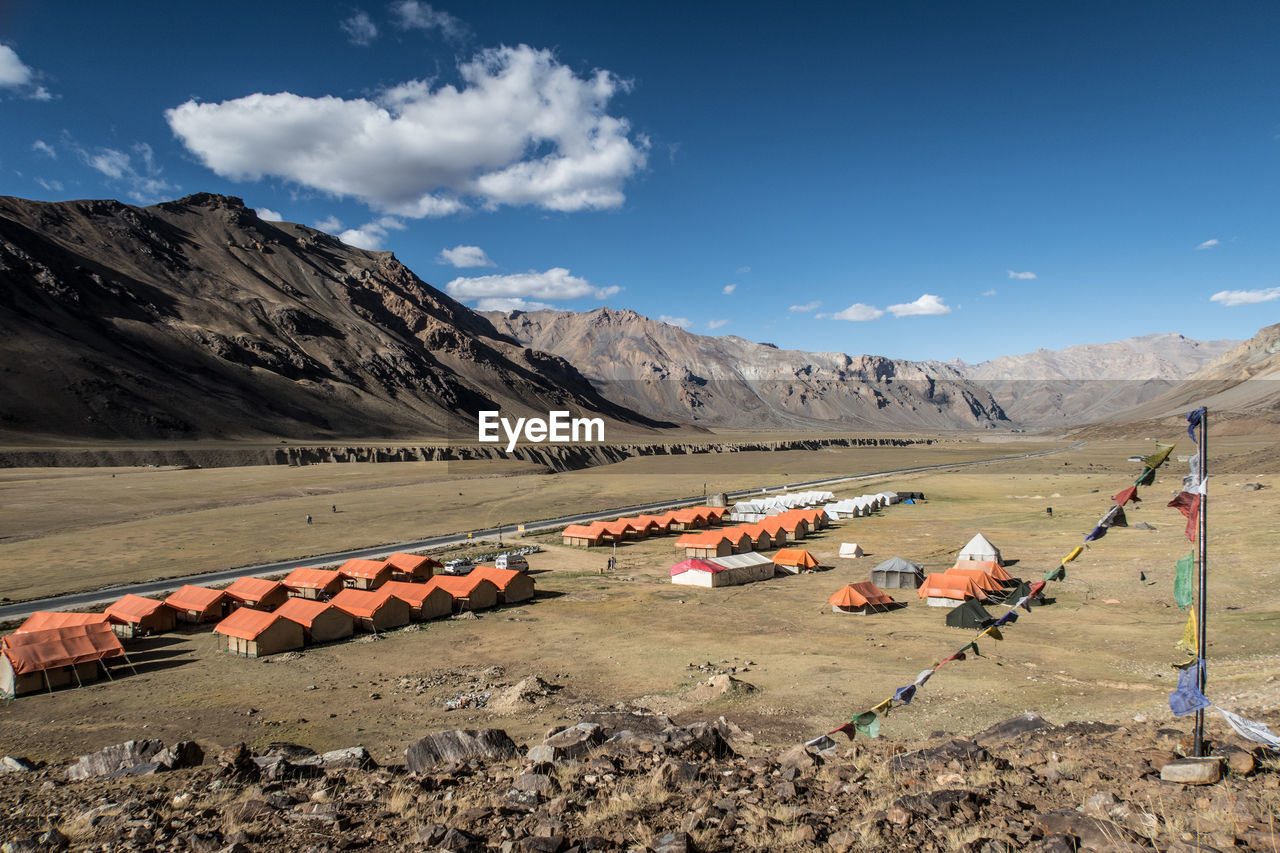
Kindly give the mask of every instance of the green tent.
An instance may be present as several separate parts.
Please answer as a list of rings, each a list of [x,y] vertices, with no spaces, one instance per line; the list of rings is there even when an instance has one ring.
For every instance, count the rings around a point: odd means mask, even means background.
[[[946,626],[968,629],[981,629],[991,624],[994,620],[986,609],[975,599],[968,599],[947,614],[946,621]]]

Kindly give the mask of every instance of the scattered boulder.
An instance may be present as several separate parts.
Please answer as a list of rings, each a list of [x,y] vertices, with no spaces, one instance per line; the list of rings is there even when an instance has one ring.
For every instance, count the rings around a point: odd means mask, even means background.
[[[35,765],[26,758],[18,758],[6,755],[0,761],[0,774],[8,773],[25,772],[30,771],[35,769]]]
[[[553,763],[585,759],[593,748],[604,743],[607,738],[604,728],[597,723],[581,722],[548,736],[541,745],[530,748],[527,756],[529,761]]]
[[[988,753],[976,743],[960,739],[953,739],[939,746],[927,748],[895,756],[890,761],[890,769],[897,771],[911,770],[927,766],[934,763],[945,763],[956,759],[962,763],[983,761],[987,759]]]
[[[155,757],[164,750],[164,743],[157,739],[145,739],[140,741],[132,740],[102,749],[97,752],[82,756],[65,771],[68,779],[74,781],[107,776],[142,765],[154,763]]]
[[[499,729],[483,729],[479,730],[453,730],[429,734],[409,746],[405,751],[406,765],[410,772],[417,774],[428,774],[441,765],[452,762],[463,762],[470,759],[493,760],[506,760],[518,756],[518,749],[506,732]]]
[[[1217,783],[1222,778],[1222,762],[1220,757],[1213,756],[1202,758],[1187,758],[1171,761],[1163,766],[1160,771],[1160,780],[1190,785],[1204,785]]]
[[[708,701],[725,696],[733,696],[755,692],[757,688],[748,682],[737,679],[727,674],[713,675],[708,681],[700,684],[690,692],[689,698],[694,701]]]
[[[1050,723],[1037,714],[1029,712],[1017,717],[995,724],[976,735],[974,739],[977,743],[993,742],[1010,738],[1029,732],[1052,727]]]
[[[1264,488],[1263,484],[1254,482],[1256,483],[1245,483],[1242,487],[1244,491],[1256,491],[1260,490]]]

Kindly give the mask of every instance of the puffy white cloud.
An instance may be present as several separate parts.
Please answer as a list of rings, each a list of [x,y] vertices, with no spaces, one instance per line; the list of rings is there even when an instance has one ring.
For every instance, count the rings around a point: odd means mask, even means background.
[[[724,319],[715,319],[707,322],[708,329],[713,330],[718,329],[728,324],[730,320]]]
[[[807,303],[798,305],[793,305],[789,306],[789,310],[793,312],[811,312],[816,310],[822,303],[818,300]]]
[[[426,31],[439,30],[442,35],[451,40],[462,40],[468,35],[468,27],[459,19],[446,11],[434,9],[430,4],[412,0],[401,0],[390,5],[397,24],[402,29],[416,29]]]
[[[256,215],[262,220],[272,222],[279,222],[283,221],[283,217],[281,213],[266,207],[255,208]]]
[[[340,26],[347,36],[350,43],[357,46],[368,46],[378,36],[378,28],[366,11],[360,10],[350,17],[341,21]]]
[[[915,301],[908,303],[890,305],[885,309],[896,317],[915,316],[944,315],[951,313],[951,308],[945,305],[940,297],[930,294],[924,294]]]
[[[34,151],[44,154],[52,159],[57,159],[57,151],[50,145],[42,140],[36,139],[30,148]]]
[[[1026,271],[1024,272],[1017,272],[1011,269],[1007,270],[1009,279],[1032,280],[1037,279],[1037,275],[1033,272]]]
[[[1196,250],[1206,250],[1220,245],[1220,240],[1213,238],[1202,242],[1195,247]]]
[[[0,87],[7,88],[21,88],[29,85],[34,79],[34,71],[22,61],[14,50],[6,45],[0,44]]]
[[[722,289],[722,295],[731,295],[735,292],[737,288],[737,284],[726,284]]]
[[[555,307],[543,302],[527,300],[515,297],[487,297],[477,300],[475,308],[479,311],[496,311],[503,312],[548,310]]]
[[[818,315],[819,317],[840,320],[859,322],[873,321],[883,316],[884,311],[875,307],[861,303],[854,303],[845,309],[830,315]]]
[[[1211,301],[1230,307],[1256,304],[1273,301],[1280,299],[1280,287],[1262,289],[1248,290],[1226,290],[1217,292],[1210,297]]]
[[[137,143],[131,147],[131,153],[109,148],[99,148],[94,153],[77,147],[78,152],[88,165],[102,174],[125,185],[130,199],[143,204],[150,204],[172,196],[179,187],[168,182],[161,176],[162,170],[155,164],[153,151],[147,143]]]
[[[999,292],[995,289],[991,289],[984,291],[981,295],[985,297],[995,296]]]
[[[488,208],[526,204],[558,211],[612,208],[624,203],[623,183],[646,163],[647,138],[631,139],[629,122],[606,114],[608,101],[627,85],[603,69],[581,78],[547,51],[523,46],[487,50],[459,66],[463,86],[443,85],[433,90],[427,81],[412,80],[387,89],[375,100],[260,93],[218,103],[187,102],[165,112],[169,125],[185,146],[218,175],[235,180],[255,180],[270,175],[341,196],[356,198],[381,211],[414,218],[447,215],[467,208],[469,198]]]
[[[335,234],[344,230],[343,224],[336,216],[330,215],[330,216],[314,223],[314,227],[318,230],[331,234]]]
[[[459,245],[451,249],[443,249],[437,257],[437,263],[444,264],[449,264],[457,268],[492,267],[496,265],[487,255],[482,248],[475,246]]]
[[[389,230],[404,230],[406,226],[394,217],[386,216],[375,221],[364,224],[358,228],[345,230],[338,235],[339,239],[349,245],[368,250],[375,251],[381,250]]]
[[[660,315],[658,319],[660,322],[686,330],[693,326],[693,322],[687,318],[664,315]]]
[[[532,271],[518,274],[456,278],[445,285],[446,292],[454,298],[463,301],[491,298],[531,298],[558,300],[592,297],[602,299],[619,292],[619,287],[595,287],[585,279],[571,275],[566,268],[552,268],[543,272]]]

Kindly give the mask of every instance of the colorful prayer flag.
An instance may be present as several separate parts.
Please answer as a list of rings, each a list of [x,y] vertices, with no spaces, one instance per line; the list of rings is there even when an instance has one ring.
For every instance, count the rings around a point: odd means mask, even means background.
[[[1191,577],[1194,561],[1194,552],[1176,562],[1176,574],[1174,586],[1175,603],[1185,611],[1192,601],[1191,582]]]
[[[1200,508],[1201,496],[1183,491],[1167,504],[1167,506],[1178,509],[1188,520],[1185,532],[1188,539],[1194,542],[1196,538],[1196,532]]]
[[[897,689],[894,694],[894,700],[905,705],[910,704],[917,690],[917,687],[914,683]]]
[[[1207,411],[1207,407],[1202,407],[1186,414],[1188,436],[1195,442],[1198,443],[1195,433],[1195,428],[1201,425],[1203,418]]]
[[[1174,645],[1178,648],[1181,648],[1193,654],[1197,653],[1197,647],[1198,643],[1197,636],[1196,614],[1194,609],[1189,610],[1187,622],[1185,623],[1182,638]]]
[[[1158,441],[1156,445],[1157,450],[1143,459],[1143,463],[1147,468],[1155,469],[1161,466],[1167,459],[1176,444],[1162,445]]]
[[[1201,659],[1196,661],[1193,665],[1181,671],[1176,689],[1169,697],[1170,708],[1175,716],[1183,716],[1210,707],[1211,703],[1200,690],[1199,685],[1200,674],[1205,662]]]
[[[1081,555],[1084,549],[1083,546],[1077,546],[1061,561],[1065,566],[1065,564],[1073,561]]]
[[[1106,535],[1107,530],[1106,526],[1099,524],[1085,537],[1084,541],[1087,542],[1095,541],[1102,538]]]
[[[1060,565],[1058,568],[1047,573],[1044,576],[1046,581],[1060,581],[1064,580],[1066,575],[1065,570],[1065,565]]]
[[[858,716],[852,721],[857,731],[865,736],[872,738],[877,738],[880,730],[880,721],[877,715],[872,711],[868,711]]]
[[[1269,746],[1273,750],[1280,750],[1280,738],[1273,733],[1266,724],[1246,719],[1217,706],[1213,706],[1224,718],[1235,731],[1247,740]]]
[[[1137,494],[1137,486],[1130,486],[1114,496],[1114,500],[1116,504],[1121,506],[1130,501],[1136,503],[1141,501]]]

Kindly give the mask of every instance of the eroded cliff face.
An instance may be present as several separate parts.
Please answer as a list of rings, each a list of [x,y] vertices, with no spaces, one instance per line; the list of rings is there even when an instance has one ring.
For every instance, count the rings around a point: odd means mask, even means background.
[[[868,355],[790,351],[732,336],[702,337],[633,312],[603,308],[583,313],[547,311],[484,314],[498,331],[527,346],[557,354],[578,367],[606,398],[656,417],[726,428],[885,429],[964,429],[1006,427],[1012,425],[992,396],[944,364],[926,365]]]
[[[563,409],[600,416],[640,433],[661,425],[602,398],[570,364],[550,354],[537,353],[498,334],[487,320],[419,279],[390,253],[363,251],[302,225],[265,222],[236,198],[200,194],[142,209],[108,200],[46,203],[0,198],[0,363],[5,406],[0,411],[0,431],[79,438],[199,438],[447,435],[451,421],[471,419],[480,409],[501,409],[518,414]]]

